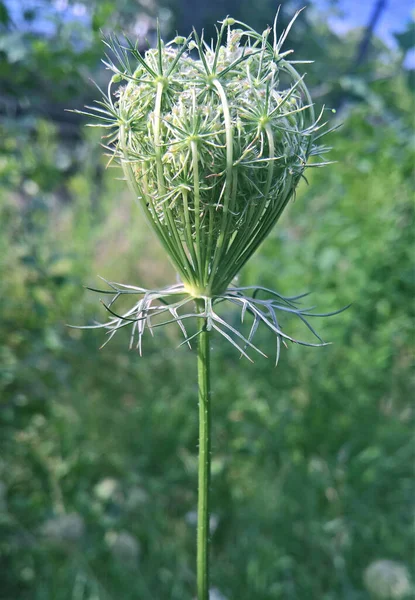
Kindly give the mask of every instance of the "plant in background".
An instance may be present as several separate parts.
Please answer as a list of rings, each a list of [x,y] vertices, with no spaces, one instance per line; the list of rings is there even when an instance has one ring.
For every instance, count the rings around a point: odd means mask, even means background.
[[[390,560],[383,559],[372,562],[364,572],[364,582],[367,590],[373,598],[381,600],[399,600],[409,596],[413,590],[408,570],[404,564]]]
[[[166,44],[157,35],[157,47],[141,54],[132,42],[115,38],[105,41],[110,50],[105,64],[114,73],[105,96],[85,113],[99,121],[93,125],[107,129],[106,146],[112,160],[118,161],[134,196],[138,201],[150,226],[164,247],[180,278],[180,282],[160,290],[149,290],[131,285],[108,282],[108,290],[93,290],[113,296],[105,306],[111,316],[109,322],[89,326],[106,328],[109,341],[121,328],[131,327],[131,347],[136,346],[141,355],[143,332],[174,322],[179,326],[188,346],[193,338],[198,338],[199,409],[200,415],[198,524],[197,529],[197,587],[199,600],[207,600],[209,587],[208,543],[211,420],[210,415],[210,383],[209,340],[213,331],[218,332],[249,360],[249,351],[264,353],[252,343],[258,325],[263,324],[276,335],[276,363],[279,358],[281,343],[292,342],[313,346],[325,345],[307,318],[327,316],[300,306],[302,296],[286,297],[263,287],[238,287],[231,282],[269,233],[284,211],[307,167],[322,167],[326,162],[309,162],[312,157],[324,154],[329,149],[316,143],[327,130],[321,133],[323,111],[316,117],[308,89],[289,57],[292,51],[283,51],[283,45],[297,14],[279,38],[275,26],[259,34],[240,22],[227,17],[219,26],[216,43],[209,44],[194,31],[188,38],[178,37]],[[285,313],[298,317],[317,339],[315,344],[296,340],[281,329],[279,315]],[[240,307],[242,323],[247,313],[253,319],[247,336],[218,314],[217,306],[225,301]],[[126,312],[118,311],[116,305],[118,299],[129,295],[139,298]],[[197,330],[190,335],[187,330],[187,321],[197,319]]]

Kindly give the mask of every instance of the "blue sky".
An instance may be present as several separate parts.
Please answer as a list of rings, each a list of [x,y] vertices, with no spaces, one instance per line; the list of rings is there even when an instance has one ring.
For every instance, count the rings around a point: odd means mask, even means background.
[[[415,7],[415,3],[411,0],[387,0],[387,4],[377,25],[376,33],[391,45],[394,45],[395,41],[392,34],[403,29],[408,21],[412,18]],[[339,0],[337,5],[343,15],[339,17],[330,17],[330,23],[333,29],[340,33],[346,32],[351,29],[357,26],[364,26],[368,23],[376,0]],[[329,0],[314,0],[314,4],[323,9],[328,9],[330,5]]]
[[[47,32],[51,29],[50,16],[54,13],[59,13],[69,20],[84,20],[87,16],[87,2],[69,5],[67,0],[58,0],[47,2],[40,0],[6,0],[6,4],[17,26],[22,25],[21,15],[24,10],[37,8],[39,11],[35,29]],[[336,14],[333,13],[329,20],[331,26],[337,33],[345,33],[352,28],[366,25],[376,0],[338,0]],[[387,0],[387,5],[377,26],[376,34],[383,38],[388,45],[395,46],[393,32],[402,31],[409,19],[414,18],[414,9],[415,5],[412,0]],[[314,4],[321,10],[329,10],[332,3],[328,0],[314,0]]]
[[[415,14],[415,3],[411,0],[387,0],[386,6],[381,15],[376,27],[376,35],[383,39],[389,46],[396,47],[396,41],[392,33],[402,31],[405,27],[409,20],[414,20]],[[329,19],[329,23],[332,29],[340,34],[344,34],[351,29],[362,26],[366,26],[369,21],[371,15],[375,4],[375,0],[338,0],[335,13]],[[409,68],[415,68],[415,51],[411,50],[406,56],[405,65]],[[330,0],[314,0],[314,4],[323,10],[330,10]]]

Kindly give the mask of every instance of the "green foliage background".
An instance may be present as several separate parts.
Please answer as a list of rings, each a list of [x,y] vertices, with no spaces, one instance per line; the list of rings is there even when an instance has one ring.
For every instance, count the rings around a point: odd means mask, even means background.
[[[148,287],[172,283],[174,274],[113,169],[106,172],[97,137],[70,116],[62,118],[63,108],[80,106],[95,94],[87,79],[107,80],[97,64],[102,52],[98,29],[126,28],[138,8],[131,2],[106,2],[90,4],[92,19],[82,26],[61,21],[50,36],[15,30],[5,5],[1,3],[0,80],[2,84],[0,162],[0,374],[1,414],[0,505],[1,600],[193,599],[194,591],[197,422],[195,354],[183,348],[176,350],[180,337],[173,328],[147,340],[143,359],[127,351],[127,337],[120,334],[99,353],[102,334],[68,329],[66,323],[84,323],[104,315],[95,298],[81,286],[95,283],[96,275]],[[363,571],[375,559],[397,560],[410,568],[413,551],[413,330],[413,202],[412,72],[401,68],[409,37],[402,34],[402,51],[393,53],[375,38],[370,54],[358,71],[348,71],[361,31],[340,39],[309,11],[292,37],[299,58],[316,58],[309,70],[319,103],[342,106],[332,122],[343,121],[342,128],[330,136],[332,166],[313,170],[281,222],[240,276],[240,283],[265,285],[287,294],[312,290],[312,302],[327,311],[352,302],[349,311],[319,324],[319,331],[334,345],[316,350],[290,346],[284,353],[276,370],[271,361],[241,362],[231,347],[213,339],[213,386],[214,394],[212,582],[222,597],[232,600],[370,600],[363,583]],[[187,2],[147,4],[147,19],[171,11],[164,30],[176,28]],[[264,26],[272,19],[272,7],[265,0],[255,14],[253,25]],[[230,4],[224,11],[249,21],[251,8],[242,3],[238,10]],[[264,332],[259,345],[272,356],[274,339]],[[292,13],[294,3],[287,3],[283,18]],[[212,17],[195,11],[195,20]]]

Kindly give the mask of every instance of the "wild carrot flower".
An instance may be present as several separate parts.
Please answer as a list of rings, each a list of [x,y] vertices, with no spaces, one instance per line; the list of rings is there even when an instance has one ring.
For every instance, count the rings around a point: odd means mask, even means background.
[[[315,152],[313,138],[317,127],[313,107],[303,80],[281,52],[282,40],[273,45],[269,43],[270,29],[259,35],[228,18],[222,24],[215,47],[208,46],[194,34],[195,41],[178,38],[165,46],[158,37],[158,48],[147,52],[142,60],[137,50],[131,47],[132,55],[138,59],[138,68],[126,75],[117,68],[116,79],[122,76],[127,83],[118,90],[117,99],[109,108],[116,120],[112,139],[126,176],[154,230],[165,247],[187,290],[193,295],[213,297],[224,292],[231,281],[275,224],[290,199],[311,155]],[[189,51],[191,47],[199,54],[195,61]]]
[[[284,32],[278,37],[276,19],[273,28],[257,33],[241,22],[228,18],[219,24],[216,43],[208,43],[194,31],[188,38],[178,37],[165,45],[158,32],[156,47],[142,54],[131,41],[112,38],[105,42],[110,51],[105,64],[113,73],[106,96],[86,113],[98,121],[95,125],[107,129],[106,144],[111,159],[119,162],[130,187],[152,229],[165,249],[180,278],[180,283],[157,291],[108,281],[110,290],[98,290],[113,297],[106,306],[112,318],[102,326],[107,329],[108,342],[120,328],[132,326],[131,343],[141,351],[144,330],[173,322],[179,325],[187,343],[199,335],[198,356],[200,426],[197,582],[199,600],[208,600],[208,555],[210,450],[209,353],[209,331],[216,330],[248,358],[249,349],[263,354],[251,341],[261,322],[276,334],[278,360],[281,342],[297,341],[281,330],[278,313],[290,313],[298,317],[317,339],[316,345],[324,344],[306,318],[314,316],[325,316],[300,307],[299,300],[305,295],[288,298],[262,287],[237,287],[231,282],[273,228],[291,199],[306,168],[328,164],[310,159],[325,153],[329,149],[320,145],[323,109],[316,118],[309,91],[290,54],[282,48],[298,12]],[[240,308],[242,322],[246,313],[252,316],[251,330],[247,337],[216,313],[216,304],[227,301]],[[119,297],[127,294],[138,295],[138,301],[124,314],[116,313],[115,304]],[[196,318],[198,323],[196,334],[188,336],[185,322]]]
[[[237,288],[229,284],[270,232],[293,196],[306,168],[323,166],[325,162],[309,162],[311,157],[323,155],[329,149],[317,144],[321,136],[323,110],[315,117],[314,106],[304,80],[296,70],[297,61],[289,60],[292,51],[283,51],[283,45],[297,14],[279,38],[275,24],[260,34],[232,18],[225,19],[218,30],[216,43],[209,44],[194,31],[188,38],[178,37],[165,45],[158,32],[157,47],[142,54],[129,39],[124,43],[115,37],[105,41],[111,52],[104,64],[113,72],[106,96],[86,113],[99,121],[94,125],[107,129],[106,145],[111,157],[121,164],[125,177],[149,224],[165,249],[181,280],[180,284],[156,291],[113,283],[106,292],[115,295],[108,309],[114,318],[105,324],[110,338],[121,327],[132,325],[132,341],[140,350],[144,328],[152,326],[151,316],[168,314],[170,319],[152,325],[177,322],[188,341],[184,320],[195,316],[193,312],[183,312],[198,297],[209,329],[217,330],[246,356],[246,347],[257,350],[251,341],[260,321],[277,335],[277,362],[281,341],[297,341],[281,331],[276,311],[285,311],[298,316],[322,343],[305,317],[318,315],[298,306],[298,297],[286,298],[269,290],[259,288]],[[213,305],[224,300],[240,306],[242,319],[247,311],[254,319],[250,335],[246,338],[217,315]],[[140,300],[124,316],[114,312],[113,302],[125,293],[140,294]],[[255,297],[262,290],[269,298],[261,301]]]

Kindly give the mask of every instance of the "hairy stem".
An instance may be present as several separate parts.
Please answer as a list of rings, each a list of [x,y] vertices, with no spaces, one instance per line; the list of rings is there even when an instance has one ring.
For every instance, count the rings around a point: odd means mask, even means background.
[[[206,328],[206,321],[204,317],[198,317],[198,327],[201,331],[198,337],[198,376],[199,410],[199,452],[198,475],[198,507],[197,530],[197,600],[208,600],[209,596],[209,506],[211,435],[210,386],[210,363],[209,332]],[[198,313],[204,311],[204,303],[196,302]]]

